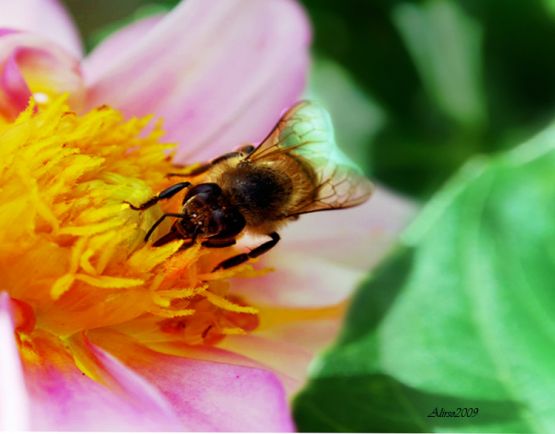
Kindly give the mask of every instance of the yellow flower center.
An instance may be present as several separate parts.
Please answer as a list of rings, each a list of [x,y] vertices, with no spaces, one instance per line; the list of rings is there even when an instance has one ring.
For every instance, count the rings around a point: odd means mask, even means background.
[[[230,296],[226,279],[239,274],[246,275],[253,273],[249,266],[211,273],[215,264],[231,254],[231,249],[206,249],[199,245],[179,250],[184,241],[177,241],[155,248],[144,243],[145,233],[163,212],[177,212],[180,202],[179,198],[141,212],[132,210],[124,201],[140,204],[172,183],[165,175],[175,171],[168,153],[172,146],[161,143],[162,129],[148,118],[125,120],[120,112],[110,107],[101,107],[83,115],[71,113],[62,97],[44,106],[32,105],[13,122],[0,125],[0,269],[2,287],[12,298],[18,330],[24,334],[38,328],[65,337],[87,330],[108,327],[143,341],[178,339],[190,344],[215,343],[226,335],[249,332],[258,325],[257,310],[236,297]],[[171,222],[158,228],[154,237],[164,235]]]

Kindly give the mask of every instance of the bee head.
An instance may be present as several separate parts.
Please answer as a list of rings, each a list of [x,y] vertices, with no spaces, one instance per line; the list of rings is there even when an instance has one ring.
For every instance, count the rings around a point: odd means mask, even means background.
[[[204,238],[217,236],[219,238],[233,237],[239,233],[245,227],[245,220],[241,214],[235,207],[231,206],[229,202],[218,185],[213,183],[204,183],[196,186],[189,190],[184,202],[183,209],[185,216],[182,220],[181,223],[186,232],[191,235],[200,236]]]

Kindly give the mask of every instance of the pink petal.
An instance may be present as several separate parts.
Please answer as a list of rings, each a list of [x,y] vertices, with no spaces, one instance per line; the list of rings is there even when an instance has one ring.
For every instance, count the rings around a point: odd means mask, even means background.
[[[95,48],[93,52],[86,58],[86,68],[85,73],[92,77],[96,77],[105,75],[113,65],[113,61],[127,51],[133,46],[160,22],[165,15],[163,14],[158,14],[137,21],[119,30],[111,35]]]
[[[71,95],[69,102],[76,108],[80,105],[83,92],[83,83],[81,78],[79,62],[54,44],[47,43],[36,36],[24,32],[4,30],[0,35],[0,113],[9,118],[15,116],[26,107],[29,99],[32,94],[44,96],[67,93]]]
[[[270,372],[256,368],[190,359],[161,354],[124,341],[109,340],[99,343],[153,384],[157,386],[173,405],[186,426],[195,431],[270,431],[289,432],[294,430],[283,387],[277,378]]]
[[[13,53],[5,60],[0,78],[0,111],[7,117],[15,117],[20,112],[24,110],[28,103],[31,96],[31,92],[28,87],[17,63],[15,52]]]
[[[261,325],[253,334],[241,336],[229,336],[220,342],[217,347],[188,346],[176,341],[157,342],[149,344],[152,349],[161,353],[193,359],[259,368],[274,372],[281,382],[290,398],[305,384],[308,373],[308,368],[317,353],[333,342],[340,328],[343,315],[346,307],[345,303],[341,305],[323,309],[282,309],[264,308],[261,313]]]
[[[275,306],[317,307],[337,304],[348,297],[368,271],[380,261],[388,251],[399,233],[415,212],[414,205],[379,188],[365,205],[350,209],[303,215],[297,222],[293,222],[281,232],[282,240],[272,251],[262,257],[258,267],[271,267],[276,270],[256,279],[234,279],[233,290],[256,304]]]
[[[54,42],[74,56],[81,57],[82,53],[82,48],[79,35],[70,17],[60,2],[56,0],[0,0],[0,27],[17,29],[34,33],[48,41]]]
[[[93,372],[101,374],[97,382],[93,380],[76,368],[73,358],[54,337],[42,336],[34,339],[30,349],[34,356],[25,361],[25,374],[28,388],[32,398],[32,429],[37,430],[74,431],[91,430],[95,431],[110,430],[158,431],[165,430],[183,430],[187,428],[177,418],[168,402],[153,386],[103,351],[92,346],[88,347],[90,359],[83,363],[96,366]]]
[[[86,59],[84,67],[90,89],[88,102],[90,107],[106,103],[122,109],[129,115],[141,115],[153,113],[164,118],[169,140],[180,144],[175,161],[190,162],[212,158],[241,144],[260,141],[273,126],[282,111],[298,99],[303,89],[308,61],[309,26],[300,5],[291,0],[219,0],[217,6],[204,0],[188,0],[183,2],[154,28],[132,46],[114,56],[103,59],[107,66],[100,69],[90,67],[99,64],[100,60],[93,53],[91,65]]]
[[[6,293],[0,293],[0,390],[3,390],[0,394],[0,431],[21,431],[29,428],[29,401],[25,385],[21,363],[14,333],[14,324],[11,313],[10,298]]]
[[[305,384],[308,374],[309,366],[316,354],[332,343],[340,329],[341,320],[346,306],[342,305],[331,309],[315,310],[290,310],[273,312],[263,311],[261,315],[262,323],[260,328],[250,335],[240,336],[229,336],[218,344],[219,347],[231,352],[237,352],[264,367],[273,371],[282,380],[289,397],[293,396]]]

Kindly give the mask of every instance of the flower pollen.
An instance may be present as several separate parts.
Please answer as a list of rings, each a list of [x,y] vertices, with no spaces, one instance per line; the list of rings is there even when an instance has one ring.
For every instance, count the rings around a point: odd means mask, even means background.
[[[227,278],[250,273],[248,265],[211,273],[213,266],[233,252],[233,248],[209,249],[197,245],[179,250],[184,241],[176,241],[154,248],[144,242],[145,233],[163,212],[177,212],[181,202],[177,199],[140,212],[132,210],[126,202],[140,204],[171,184],[165,173],[175,171],[168,154],[172,146],[161,142],[162,128],[149,117],[126,120],[120,112],[105,105],[82,115],[70,111],[63,97],[39,105],[32,103],[15,121],[0,124],[0,271],[3,278],[3,288],[11,297],[17,332],[24,335],[40,329],[64,338],[80,332],[107,327],[146,343],[175,340],[195,345],[216,343],[226,335],[247,333],[258,326],[257,309],[229,293]],[[172,223],[167,220],[154,234],[153,238],[163,235]]]

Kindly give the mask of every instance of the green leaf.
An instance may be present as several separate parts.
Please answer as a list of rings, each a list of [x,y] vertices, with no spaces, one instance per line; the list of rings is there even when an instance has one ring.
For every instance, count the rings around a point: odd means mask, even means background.
[[[396,254],[363,285],[355,298],[340,339],[313,367],[311,382],[295,401],[295,415],[299,429],[305,431],[374,431],[555,432],[555,208],[555,125],[548,130],[513,151],[488,159],[478,159],[469,164],[429,203],[406,233]],[[458,407],[480,409],[474,417],[427,417],[434,410],[456,411]]]
[[[342,148],[366,173],[370,172],[369,144],[383,127],[386,121],[384,110],[368,95],[358,85],[349,72],[336,62],[330,59],[321,56],[315,58],[312,63],[309,84],[306,94],[307,99],[314,100],[326,107],[332,117],[337,141]]]
[[[470,129],[478,128],[485,123],[486,110],[481,82],[482,33],[479,24],[469,16],[451,0],[430,0],[421,4],[402,3],[393,9],[393,17],[426,87],[442,109],[456,121]]]

